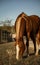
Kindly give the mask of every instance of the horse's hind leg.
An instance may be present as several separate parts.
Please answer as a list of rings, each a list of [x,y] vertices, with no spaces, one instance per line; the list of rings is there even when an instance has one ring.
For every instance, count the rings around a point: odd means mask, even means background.
[[[36,37],[34,32],[32,31],[30,35],[31,38],[34,44],[34,55],[36,52]]]
[[[36,37],[34,33],[33,38],[33,40],[32,38],[34,45],[34,55],[36,52]]]
[[[36,52],[36,40],[34,38],[33,43],[34,41],[34,55]]]
[[[36,51],[35,55],[38,55],[39,47],[39,41],[37,39],[36,44]]]
[[[36,54],[34,55],[38,55],[39,48],[40,38],[40,33],[38,33],[36,37]]]

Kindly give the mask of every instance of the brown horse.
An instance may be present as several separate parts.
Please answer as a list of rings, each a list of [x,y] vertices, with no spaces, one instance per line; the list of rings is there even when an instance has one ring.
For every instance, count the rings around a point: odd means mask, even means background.
[[[36,36],[38,32],[39,26],[39,17],[35,15],[27,16],[23,11],[17,18],[15,23],[16,35],[16,59],[18,59],[23,55],[25,48],[24,41],[23,40],[23,36],[26,36],[27,40],[26,44],[27,48],[27,55],[29,55],[29,49],[28,51],[29,43],[30,36],[33,41],[34,45],[34,50],[36,53]]]

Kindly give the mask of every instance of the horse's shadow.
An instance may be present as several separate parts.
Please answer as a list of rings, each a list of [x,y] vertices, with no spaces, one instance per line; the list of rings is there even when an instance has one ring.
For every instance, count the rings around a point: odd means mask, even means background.
[[[22,56],[23,59],[28,58],[30,56],[32,56],[36,54],[34,53],[30,53],[29,56],[27,55]],[[38,52],[38,55],[40,55],[40,49]]]
[[[29,53],[31,54],[22,56],[23,59],[28,58],[30,56],[32,56],[36,54],[34,53]]]

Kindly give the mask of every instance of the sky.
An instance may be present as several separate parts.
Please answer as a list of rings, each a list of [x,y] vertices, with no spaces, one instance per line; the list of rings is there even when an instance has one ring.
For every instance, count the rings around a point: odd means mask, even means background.
[[[0,21],[8,20],[12,20],[12,26],[14,24],[17,17],[21,12],[24,12],[28,15],[38,15],[40,18],[40,0],[0,0]]]

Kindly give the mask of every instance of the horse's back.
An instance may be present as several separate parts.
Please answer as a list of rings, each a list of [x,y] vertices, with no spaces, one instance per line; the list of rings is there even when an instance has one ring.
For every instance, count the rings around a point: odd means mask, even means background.
[[[32,25],[32,29],[34,32],[38,32],[37,31],[39,24],[39,17],[36,15],[32,15],[28,17],[31,19]]]

